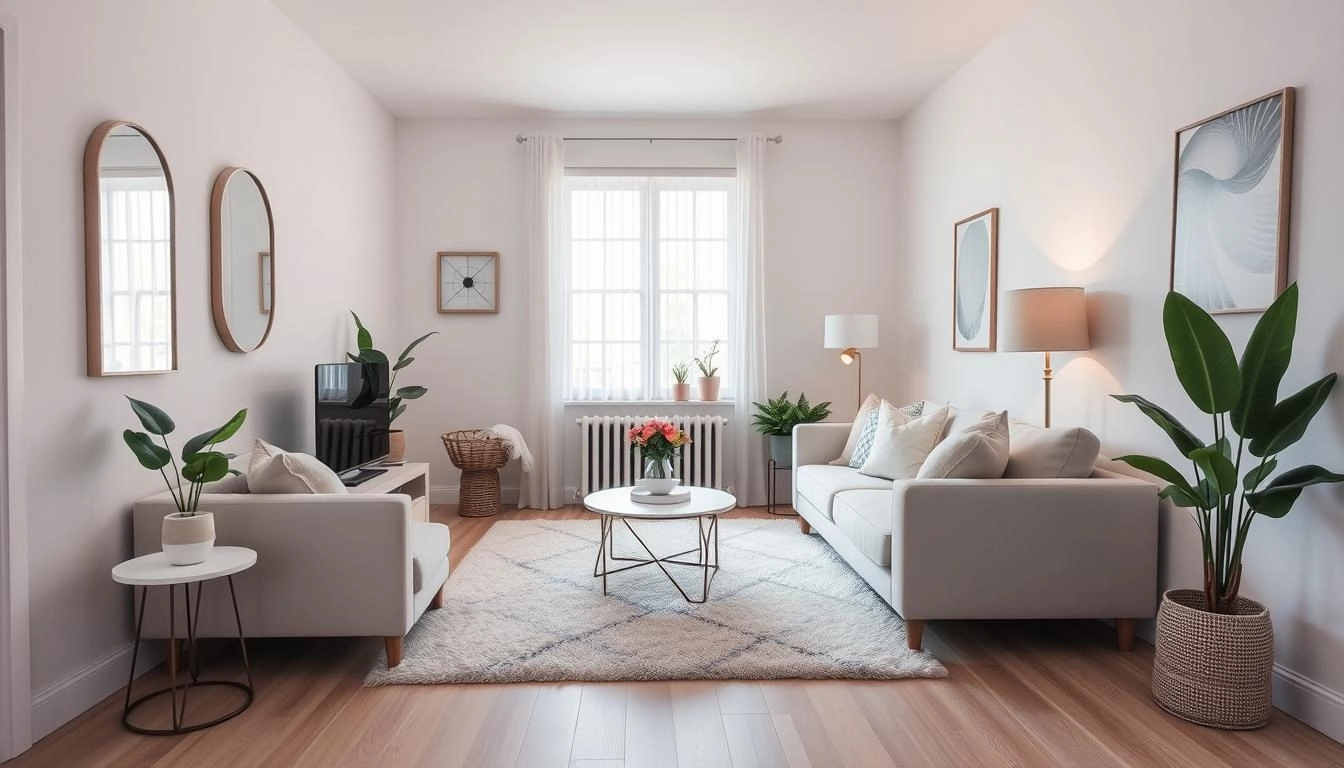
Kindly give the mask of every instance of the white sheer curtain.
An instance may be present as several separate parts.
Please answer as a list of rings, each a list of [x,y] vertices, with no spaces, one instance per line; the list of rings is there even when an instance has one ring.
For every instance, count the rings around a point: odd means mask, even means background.
[[[528,310],[527,374],[526,378],[527,420],[523,430],[535,459],[534,471],[524,475],[520,490],[519,507],[545,509],[561,507],[566,503],[563,491],[563,351],[565,340],[565,287],[568,283],[560,250],[562,199],[564,172],[564,145],[559,137],[541,134],[527,136]]]
[[[737,239],[740,255],[732,261],[739,273],[735,282],[741,291],[735,303],[735,339],[742,345],[737,359],[740,363],[733,372],[733,385],[736,395],[732,429],[736,475],[736,494],[739,506],[757,506],[765,504],[765,442],[750,427],[754,401],[763,401],[766,396],[764,209],[767,137],[761,133],[740,136],[736,143],[737,191]]]

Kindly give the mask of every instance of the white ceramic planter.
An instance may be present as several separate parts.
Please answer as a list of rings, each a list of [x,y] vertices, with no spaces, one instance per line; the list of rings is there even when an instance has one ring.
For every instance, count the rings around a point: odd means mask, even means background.
[[[162,528],[162,548],[168,563],[175,565],[191,565],[203,562],[208,558],[215,541],[215,528],[212,512],[199,512],[194,515],[185,515],[181,513],[173,513],[164,517]]]

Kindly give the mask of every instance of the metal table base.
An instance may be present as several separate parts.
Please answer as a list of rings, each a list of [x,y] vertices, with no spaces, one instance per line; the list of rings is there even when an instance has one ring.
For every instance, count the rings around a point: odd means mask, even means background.
[[[597,557],[593,575],[602,579],[603,595],[608,594],[607,576],[647,565],[656,565],[688,603],[699,604],[707,601],[711,585],[719,567],[718,536],[718,514],[697,515],[697,547],[662,557],[657,557],[630,524],[629,519],[623,516],[602,514],[600,518],[601,532]],[[646,558],[616,556],[614,552],[614,524],[617,517],[649,556]],[[685,566],[702,570],[702,587],[699,599],[694,599],[676,580],[667,565]],[[696,552],[696,560],[692,561],[675,559]],[[612,568],[613,562],[631,564]]]

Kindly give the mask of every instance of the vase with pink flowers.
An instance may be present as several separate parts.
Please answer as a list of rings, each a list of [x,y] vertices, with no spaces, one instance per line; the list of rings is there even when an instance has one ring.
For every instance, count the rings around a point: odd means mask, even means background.
[[[679,455],[682,447],[691,442],[690,436],[668,420],[652,419],[642,424],[631,428],[626,436],[632,451],[638,450],[644,462],[643,478],[639,483],[653,495],[665,495],[671,492],[679,482],[674,473],[673,458]]]

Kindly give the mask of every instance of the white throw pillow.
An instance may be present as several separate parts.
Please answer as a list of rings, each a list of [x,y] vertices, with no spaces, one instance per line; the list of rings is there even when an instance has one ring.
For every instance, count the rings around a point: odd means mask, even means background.
[[[921,400],[898,408],[887,401],[881,399],[871,393],[861,406],[853,424],[850,434],[840,457],[830,462],[831,465],[848,466],[856,469],[862,466],[870,452],[876,432],[877,420],[881,407],[885,405],[895,408],[909,419],[920,417],[924,404]]]
[[[301,453],[288,453],[257,438],[254,444],[248,474],[248,486],[253,494],[293,494],[304,493],[327,494],[345,494],[349,492],[334,471],[313,456]]]
[[[995,411],[959,408],[954,406],[948,406],[948,416],[943,435],[944,439],[958,434],[964,430],[978,424],[984,419],[998,415]]]
[[[1095,434],[1081,427],[1063,428],[1046,428],[1013,420],[1010,424],[1010,449],[1008,461],[1003,476],[1009,478],[1086,478],[1091,476],[1100,448],[1100,442]]]
[[[878,418],[877,434],[871,454],[859,470],[861,474],[888,479],[906,479],[915,477],[926,458],[936,445],[943,430],[948,409],[944,407],[903,424],[898,423],[900,413],[898,409],[883,410]]]
[[[1008,462],[1010,433],[1006,411],[997,413],[990,412],[980,420],[942,440],[929,454],[916,477],[933,479],[950,478],[975,479],[990,479],[1002,477]]]

